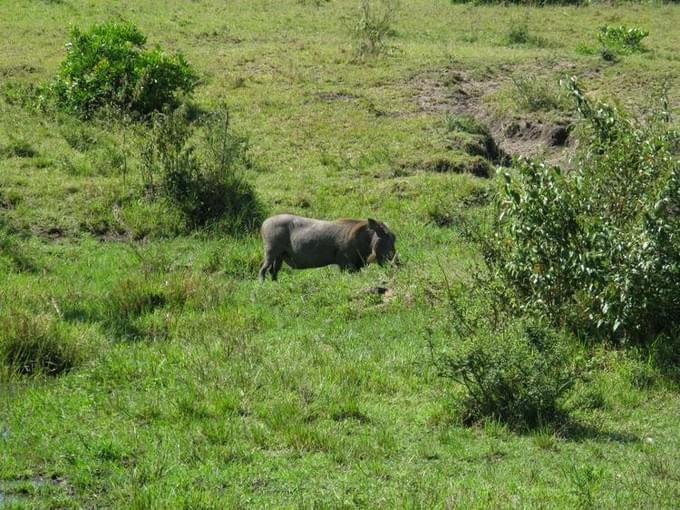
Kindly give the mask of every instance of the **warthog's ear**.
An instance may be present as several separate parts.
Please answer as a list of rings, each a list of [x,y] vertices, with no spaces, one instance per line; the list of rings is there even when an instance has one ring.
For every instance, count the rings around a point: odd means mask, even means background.
[[[375,219],[368,218],[368,224],[369,228],[373,230],[377,233],[380,234],[384,234],[384,230],[380,223],[374,220]]]

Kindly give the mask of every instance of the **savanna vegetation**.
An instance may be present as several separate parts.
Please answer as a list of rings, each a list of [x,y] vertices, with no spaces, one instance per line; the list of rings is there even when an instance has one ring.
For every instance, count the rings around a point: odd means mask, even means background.
[[[680,338],[680,180],[677,83],[680,9],[666,3],[482,2],[362,0],[135,3],[11,0],[2,3],[0,50],[0,508],[299,508],[676,507],[680,497]],[[263,250],[256,230],[264,217],[280,211],[321,218],[378,218],[396,232],[399,262],[347,274],[332,267],[307,271],[282,270],[277,283],[256,281]]]

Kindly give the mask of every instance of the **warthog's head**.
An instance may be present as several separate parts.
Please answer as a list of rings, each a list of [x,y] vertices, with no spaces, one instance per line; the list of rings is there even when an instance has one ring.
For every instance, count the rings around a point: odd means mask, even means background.
[[[396,257],[396,250],[395,246],[396,238],[395,236],[384,223],[368,218],[368,228],[371,233],[371,254],[367,262],[377,261],[381,266],[387,261],[394,261]]]

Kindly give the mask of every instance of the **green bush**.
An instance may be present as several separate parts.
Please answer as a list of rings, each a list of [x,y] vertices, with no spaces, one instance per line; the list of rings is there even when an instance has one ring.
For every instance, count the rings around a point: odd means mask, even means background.
[[[487,246],[487,259],[498,275],[516,294],[520,308],[539,310],[557,324],[565,324],[581,333],[613,336],[623,339],[650,340],[677,325],[680,315],[680,164],[677,154],[680,138],[669,125],[667,111],[642,121],[631,119],[607,104],[595,104],[585,97],[572,80],[569,86],[585,121],[576,168],[567,173],[558,168],[527,161],[519,161],[512,172],[504,173],[505,183],[499,195],[500,216],[494,227],[494,242]]]
[[[452,342],[452,349],[441,358],[441,375],[448,377],[461,384],[465,391],[461,406],[462,418],[466,424],[489,418],[500,420],[513,428],[521,430],[533,429],[548,423],[556,423],[563,420],[562,399],[577,380],[577,370],[569,351],[566,339],[537,322],[525,319],[516,319],[497,327],[492,327],[488,318]]]
[[[193,229],[215,224],[232,233],[251,230],[263,220],[263,211],[252,187],[245,179],[243,171],[250,163],[247,157],[247,141],[229,130],[229,115],[225,108],[207,115],[203,122],[198,144],[194,140],[196,127],[188,121],[186,109],[180,108],[175,111],[155,115],[152,132],[142,151],[144,185],[150,198],[162,197],[173,207],[181,211],[189,228]]]
[[[24,312],[9,312],[0,317],[0,360],[13,372],[28,375],[40,374],[57,375],[73,368],[81,362],[83,357],[78,344],[72,337],[67,326],[50,315],[30,315]]]
[[[638,53],[645,50],[641,43],[642,39],[648,36],[649,32],[636,27],[629,28],[624,26],[614,26],[604,25],[599,28],[598,39],[603,48],[611,52],[623,54]]]
[[[46,88],[46,96],[54,98],[58,106],[72,112],[86,116],[105,106],[128,111],[146,114],[177,103],[177,95],[181,93],[191,94],[197,82],[197,76],[181,54],[167,55],[158,47],[145,51],[146,38],[134,24],[124,22],[108,22],[94,26],[86,32],[76,27],[71,30],[71,41],[67,45],[67,55],[54,79]]]

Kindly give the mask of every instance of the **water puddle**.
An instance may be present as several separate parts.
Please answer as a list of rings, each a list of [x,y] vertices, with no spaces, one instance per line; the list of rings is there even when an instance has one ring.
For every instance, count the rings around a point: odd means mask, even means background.
[[[0,491],[0,509],[4,508],[13,504],[13,503],[17,503],[19,502],[19,498],[14,496],[5,495],[1,488]]]

